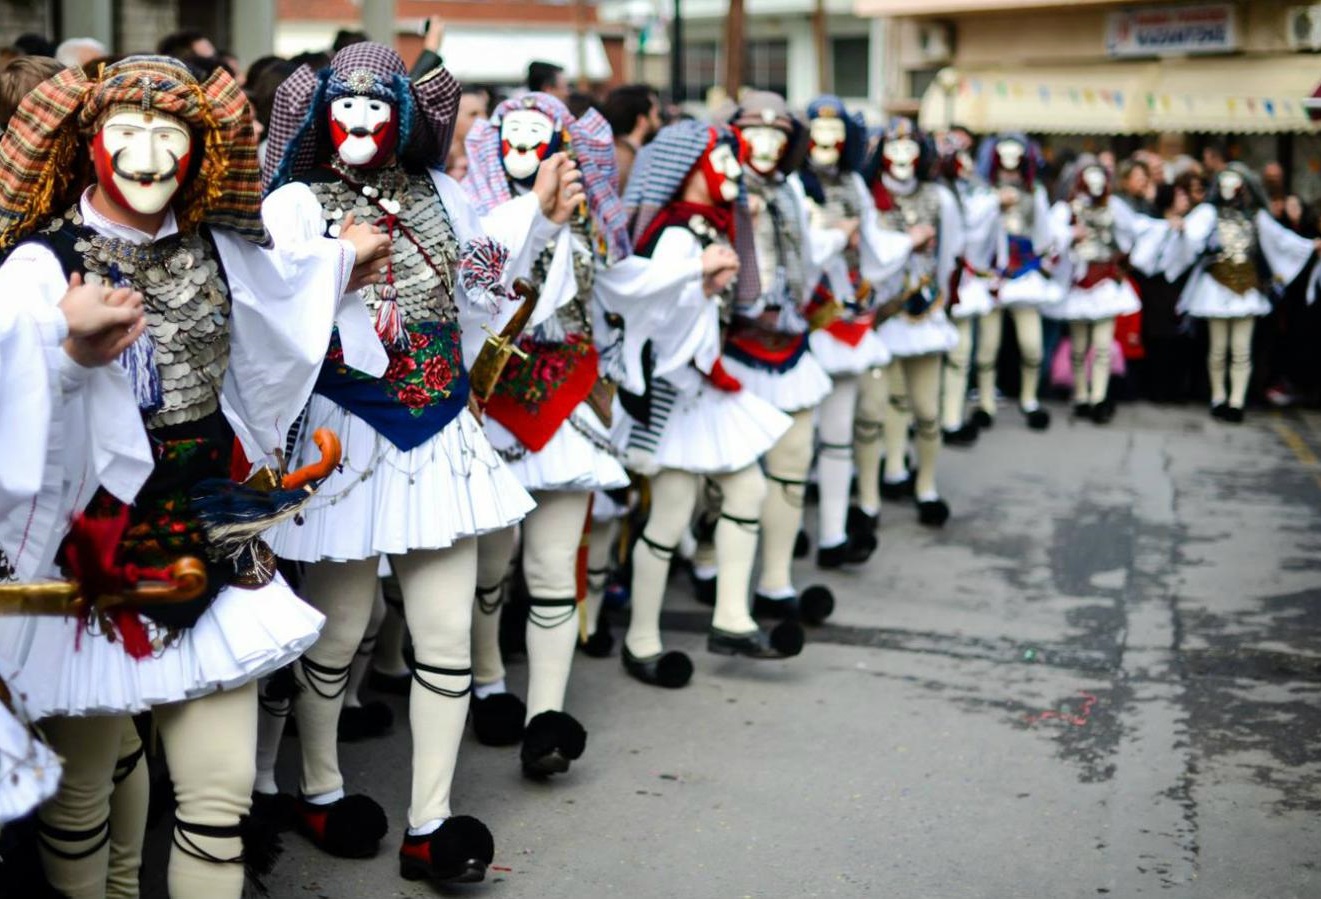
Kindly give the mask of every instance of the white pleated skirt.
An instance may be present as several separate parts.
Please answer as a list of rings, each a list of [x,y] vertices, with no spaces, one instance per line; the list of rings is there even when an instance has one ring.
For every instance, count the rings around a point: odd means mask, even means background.
[[[359,560],[385,554],[402,554],[414,549],[445,549],[463,538],[502,529],[520,521],[536,504],[495,451],[479,423],[466,409],[430,440],[404,453],[360,418],[320,395],[313,395],[292,469],[320,457],[309,437],[316,428],[325,427],[337,432],[344,453],[341,468],[324,481],[302,518],[281,523],[265,535],[279,557],[303,562]]]
[[[1019,277],[1005,280],[1002,284],[998,293],[998,302],[1004,306],[1014,306],[1025,305],[1042,306],[1059,301],[1062,291],[1059,284],[1048,279],[1040,271],[1033,271]]]
[[[959,302],[949,308],[949,315],[957,320],[983,316],[993,310],[994,302],[985,279],[965,273],[959,286]]]
[[[829,393],[832,387],[832,380],[812,352],[804,352],[792,369],[780,373],[748,365],[730,356],[723,357],[724,368],[742,383],[744,390],[749,391],[783,412],[793,412],[817,407]]]
[[[32,734],[25,723],[28,713],[23,703],[26,687],[20,677],[9,670],[8,666],[0,665],[0,671],[9,689],[17,716],[0,704],[0,826],[23,817],[57,791],[62,765],[54,752]]]
[[[528,491],[546,490],[551,491],[607,490],[625,486],[629,483],[628,475],[614,452],[604,449],[611,441],[611,435],[585,400],[559,428],[549,442],[539,452],[529,452],[506,463],[518,482]],[[485,424],[487,435],[496,451],[505,452],[522,448],[518,439],[497,421],[487,415]],[[598,438],[600,445],[583,434],[580,428],[588,430]]]
[[[192,627],[145,659],[134,659],[118,644],[99,634],[83,632],[81,622],[71,618],[43,617],[0,618],[0,656],[13,661],[21,670],[28,714],[35,720],[49,716],[136,714],[156,706],[195,698],[239,686],[277,670],[297,658],[316,641],[325,617],[298,598],[278,575],[272,583],[254,590],[226,586]],[[166,632],[147,621],[153,638]]]
[[[956,346],[958,341],[958,332],[946,316],[944,310],[938,308],[919,320],[911,321],[901,313],[885,321],[879,329],[880,337],[893,356],[901,358],[948,352]]]
[[[891,350],[881,336],[875,331],[868,331],[856,346],[841,341],[824,329],[818,329],[809,335],[810,350],[826,373],[832,376],[858,375],[872,368],[885,367],[891,360]]]
[[[747,389],[729,393],[704,384],[694,394],[679,394],[656,449],[655,462],[661,468],[707,474],[735,472],[752,465],[780,439],[792,423],[791,418]]]
[[[1256,288],[1250,288],[1244,295],[1234,292],[1208,275],[1198,274],[1194,282],[1185,290],[1178,307],[1178,311],[1199,318],[1237,318],[1263,316],[1271,311],[1271,304]]]
[[[1111,318],[1139,311],[1141,307],[1139,298],[1127,280],[1117,281],[1107,279],[1086,290],[1076,286],[1068,291],[1060,301],[1041,307],[1042,315],[1049,318],[1068,321],[1092,321]]]

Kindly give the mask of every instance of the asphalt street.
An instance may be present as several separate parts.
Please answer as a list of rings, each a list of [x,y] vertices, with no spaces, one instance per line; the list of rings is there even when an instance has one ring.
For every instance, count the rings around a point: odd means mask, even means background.
[[[568,707],[590,731],[587,753],[568,775],[540,785],[522,779],[516,751],[465,743],[455,792],[455,811],[480,816],[496,835],[496,859],[486,883],[453,893],[495,899],[616,896],[639,897],[1177,897],[1301,899],[1321,895],[1321,427],[1321,415],[1257,412],[1240,428],[1213,423],[1201,410],[1128,405],[1107,429],[1058,417],[1045,435],[1026,431],[1011,408],[973,450],[943,452],[939,481],[955,515],[943,531],[920,528],[911,505],[889,504],[882,513],[881,550],[867,567],[825,575],[803,560],[796,569],[798,587],[824,582],[835,590],[839,609],[796,661],[760,663],[711,656],[703,649],[709,611],[693,602],[685,579],[670,581],[666,640],[694,655],[698,673],[685,691],[659,691],[626,678],[617,660],[578,657]],[[392,832],[375,860],[350,862],[325,857],[292,833],[269,890],[275,899],[430,896],[437,891],[399,879],[395,854],[404,825],[410,743],[404,706],[394,703],[398,724],[390,737],[342,749],[349,789],[368,792],[386,806]],[[296,789],[296,743],[286,740],[282,762],[284,789]],[[165,834],[157,833],[149,862],[158,891]],[[512,683],[521,691],[525,669],[512,665]]]

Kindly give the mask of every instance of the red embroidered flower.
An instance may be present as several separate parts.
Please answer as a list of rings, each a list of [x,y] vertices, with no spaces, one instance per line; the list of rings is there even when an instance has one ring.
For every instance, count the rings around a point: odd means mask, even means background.
[[[416,361],[408,354],[392,354],[390,356],[390,364],[383,377],[386,381],[395,382],[403,379],[416,369]]]
[[[397,396],[398,400],[407,407],[414,409],[421,409],[431,404],[431,397],[426,390],[416,384],[410,384],[399,390]]]
[[[334,363],[338,363],[342,362],[344,358],[344,354],[342,346],[336,344],[328,351],[326,359]]]
[[[414,352],[424,349],[429,345],[431,341],[430,337],[423,333],[416,331],[409,332],[411,347]]]
[[[447,388],[453,376],[452,369],[449,362],[446,358],[438,356],[427,360],[423,363],[423,384],[430,390],[439,392]]]
[[[557,385],[567,376],[568,366],[565,358],[557,354],[544,354],[536,357],[533,369],[533,376],[536,381],[552,385]]]

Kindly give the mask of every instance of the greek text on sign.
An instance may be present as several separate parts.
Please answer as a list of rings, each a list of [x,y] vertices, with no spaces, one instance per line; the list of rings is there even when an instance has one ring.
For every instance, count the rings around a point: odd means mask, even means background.
[[[1152,7],[1111,13],[1107,16],[1106,47],[1108,55],[1116,57],[1144,57],[1172,54],[1217,53],[1237,49],[1238,40],[1233,7],[1228,2],[1189,6]]]

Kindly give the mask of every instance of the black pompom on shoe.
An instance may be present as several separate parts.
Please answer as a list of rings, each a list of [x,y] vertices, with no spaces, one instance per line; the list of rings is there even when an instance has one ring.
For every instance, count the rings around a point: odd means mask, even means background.
[[[563,711],[545,711],[533,717],[526,726],[520,758],[524,774],[532,779],[541,779],[568,771],[571,762],[582,756],[588,734],[577,720]]]
[[[833,613],[835,606],[835,600],[832,590],[822,585],[812,585],[803,590],[798,599],[799,620],[808,625],[820,625]]]
[[[344,706],[341,711],[338,723],[338,738],[340,742],[356,742],[361,740],[378,738],[390,731],[394,722],[394,714],[388,706],[378,701],[372,701],[356,707]]]
[[[930,527],[943,527],[950,516],[950,510],[948,504],[938,498],[934,500],[922,501],[917,502],[919,524]]]
[[[678,689],[688,685],[694,671],[691,659],[682,651],[668,651],[646,658],[640,658],[633,656],[624,643],[621,647],[621,661],[627,673],[643,683],[669,689]]]
[[[942,441],[944,445],[952,447],[972,447],[976,442],[979,435],[979,428],[974,424],[969,422],[954,430],[942,429]]]
[[[1030,411],[1024,411],[1024,414],[1028,428],[1032,430],[1042,431],[1048,429],[1051,421],[1051,417],[1048,411],[1039,407]]]
[[[817,552],[816,563],[819,568],[826,569],[836,569],[848,564],[861,564],[866,562],[872,554],[875,548],[875,541],[874,537],[870,540],[871,545],[861,543],[850,537],[846,537],[845,541],[837,546],[827,547],[819,547]]]
[[[879,527],[879,515],[872,515],[865,512],[858,506],[850,506],[847,515],[845,530],[849,540],[859,546],[867,549],[869,553],[874,551],[878,548],[879,542],[877,535]]]
[[[970,417],[970,422],[979,429],[991,429],[994,425],[994,419],[992,415],[981,408],[975,409]]]
[[[1099,425],[1107,424],[1113,419],[1115,411],[1114,403],[1108,399],[1092,407],[1092,421]]]
[[[378,851],[380,841],[388,831],[387,819],[380,805],[365,795],[353,794],[327,805],[316,805],[303,800],[297,806],[297,829],[317,847],[334,856],[345,858],[370,858]]]
[[[803,530],[799,530],[796,536],[793,552],[794,559],[802,559],[807,557],[811,551],[811,541],[807,533]]]
[[[436,831],[430,834],[417,836],[406,834],[400,850],[400,876],[409,881],[426,880],[436,884],[475,883],[483,880],[494,855],[493,838],[489,830],[481,821],[469,816],[454,816],[446,819]]]
[[[1078,419],[1087,420],[1092,420],[1093,416],[1093,408],[1091,404],[1087,403],[1075,403],[1073,407],[1073,416]]]
[[[1210,410],[1210,415],[1213,419],[1220,420],[1224,420],[1228,409],[1227,403],[1220,403],[1212,406]]]
[[[910,472],[903,481],[893,482],[882,479],[880,486],[880,493],[883,498],[889,500],[897,500],[912,496],[914,491],[914,475]]]
[[[1226,423],[1233,424],[1241,424],[1245,418],[1244,408],[1228,406],[1225,411],[1223,419]]]
[[[708,651],[718,655],[737,656],[760,660],[772,660],[793,657],[801,653],[805,638],[802,628],[795,620],[785,620],[768,633],[760,629],[744,634],[731,633],[715,628],[709,632],[707,645]]]
[[[578,646],[579,650],[590,657],[597,658],[607,658],[612,654],[615,642],[607,624],[599,622],[596,631],[585,640],[579,641]]]
[[[717,589],[717,577],[705,578],[700,577],[692,571],[691,578],[695,599],[701,604],[713,607],[715,605]]]
[[[474,732],[479,742],[489,746],[505,746],[517,744],[523,738],[526,709],[524,702],[511,692],[492,694],[484,698],[473,696],[470,708],[470,714]]]
[[[279,832],[294,830],[297,823],[297,800],[291,794],[283,793],[268,794],[253,791],[249,817],[262,820]]]

